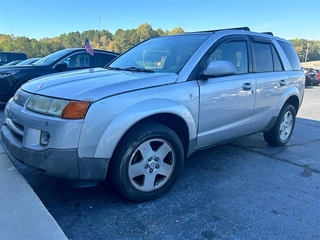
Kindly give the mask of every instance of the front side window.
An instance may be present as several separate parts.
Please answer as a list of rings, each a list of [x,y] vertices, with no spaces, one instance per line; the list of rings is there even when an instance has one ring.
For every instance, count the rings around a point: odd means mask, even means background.
[[[246,41],[230,41],[232,42],[227,42],[223,43],[216,48],[216,47],[213,48],[209,50],[202,60],[206,68],[208,66],[210,62],[219,60],[223,60],[231,62],[234,65],[236,69],[236,74],[240,74],[247,73],[248,71],[248,65],[247,48]]]
[[[89,67],[90,65],[90,56],[88,53],[84,52],[80,52],[72,55],[66,58],[61,62],[63,62],[67,63],[67,68],[80,68]]]

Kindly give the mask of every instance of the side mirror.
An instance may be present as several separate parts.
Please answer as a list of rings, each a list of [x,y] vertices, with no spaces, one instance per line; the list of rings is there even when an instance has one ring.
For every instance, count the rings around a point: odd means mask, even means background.
[[[63,62],[59,62],[61,63],[57,63],[54,68],[58,71],[62,71],[68,67],[67,63]]]
[[[234,65],[231,62],[222,60],[217,60],[219,61],[212,61],[204,71],[204,75],[207,77],[217,77],[224,76],[235,75],[236,73],[236,69]]]

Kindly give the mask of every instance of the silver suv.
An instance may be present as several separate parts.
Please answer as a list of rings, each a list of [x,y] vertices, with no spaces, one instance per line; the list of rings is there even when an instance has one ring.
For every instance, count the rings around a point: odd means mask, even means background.
[[[167,192],[174,184],[184,165],[184,159],[196,151],[239,137],[260,132],[264,132],[264,138],[269,145],[282,146],[288,142],[293,132],[297,112],[303,100],[305,78],[296,53],[290,42],[274,36],[270,33],[257,33],[243,28],[207,31],[153,38],[142,42],[126,52],[104,68],[95,68],[45,76],[28,82],[21,87],[6,105],[2,135],[3,142],[12,155],[26,165],[34,167],[50,175],[72,181],[78,186],[95,185],[110,175],[115,187],[123,196],[134,201],[145,201],[157,198]]]

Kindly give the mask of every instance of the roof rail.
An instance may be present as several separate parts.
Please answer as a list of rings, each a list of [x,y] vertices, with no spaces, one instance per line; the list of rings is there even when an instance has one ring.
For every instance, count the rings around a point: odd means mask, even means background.
[[[197,31],[193,33],[209,32],[215,33],[215,32],[227,30],[239,30],[250,31],[249,27],[238,27],[234,28],[230,28],[222,29],[211,30]]]
[[[273,33],[271,32],[260,32],[263,34],[267,34],[273,36]]]

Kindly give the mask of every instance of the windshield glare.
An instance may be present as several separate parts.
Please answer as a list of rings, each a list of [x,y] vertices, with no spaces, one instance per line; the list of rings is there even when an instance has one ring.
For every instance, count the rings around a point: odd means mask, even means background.
[[[179,73],[182,68],[192,55],[209,36],[210,35],[191,34],[189,35],[175,35],[164,37],[153,38],[141,43],[123,54],[107,67],[114,68],[125,69],[133,67],[138,68],[152,70],[155,72]]]
[[[66,49],[55,52],[40,59],[33,63],[33,65],[42,66],[49,65],[67,54],[65,53],[68,53],[68,50],[64,50]]]

